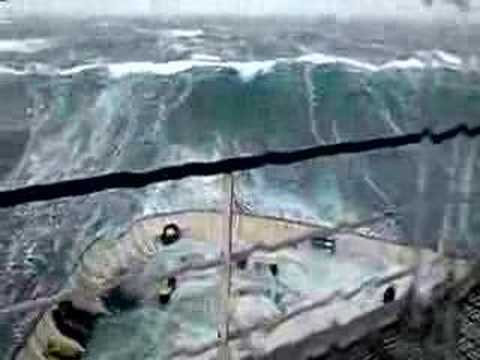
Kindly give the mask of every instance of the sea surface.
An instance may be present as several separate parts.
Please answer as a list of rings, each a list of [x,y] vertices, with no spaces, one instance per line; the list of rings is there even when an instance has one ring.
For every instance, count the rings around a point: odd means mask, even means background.
[[[174,164],[310,146],[404,134],[428,128],[438,132],[462,122],[472,126],[480,124],[479,26],[470,24],[395,21],[282,18],[251,19],[227,17],[203,18],[95,18],[82,20],[32,17],[0,22],[0,190],[120,171],[143,171]],[[437,247],[440,239],[445,239],[461,254],[471,254],[475,251],[480,218],[475,196],[480,190],[479,142],[460,138],[437,146],[429,144],[311,161],[285,167],[269,167],[236,175],[236,198],[246,211],[333,224],[368,218],[386,209],[398,209],[401,216],[378,225],[373,231],[389,240]],[[158,184],[139,190],[113,190],[93,195],[18,206],[0,210],[0,307],[53,293],[65,285],[73,265],[87,244],[97,238],[114,238],[135,219],[158,212],[190,208],[224,207],[224,189],[219,176]],[[2,353],[21,341],[34,313],[0,317],[0,349]]]

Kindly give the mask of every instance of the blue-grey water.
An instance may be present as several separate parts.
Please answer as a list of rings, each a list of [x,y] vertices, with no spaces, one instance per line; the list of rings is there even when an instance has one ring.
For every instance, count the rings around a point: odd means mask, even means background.
[[[480,114],[479,34],[477,25],[369,20],[340,22],[332,18],[309,20],[277,18],[266,19],[198,18],[177,20],[100,18],[87,20],[28,18],[0,24],[0,188],[4,189],[122,170],[138,171],[195,160],[209,160],[232,156],[407,133],[428,127],[439,131],[460,122],[478,126]],[[282,168],[268,168],[239,174],[237,194],[246,207],[256,212],[332,223],[365,218],[386,208],[403,208],[398,221],[380,224],[376,232],[397,241],[418,240],[432,247],[445,235],[466,254],[475,250],[475,230],[480,224],[477,205],[471,200],[478,189],[478,142],[459,140],[433,147],[429,145],[307,162]],[[112,191],[79,198],[24,205],[0,211],[0,306],[52,293],[61,288],[84,246],[97,237],[114,237],[134,219],[154,212],[186,208],[222,206],[222,189],[219,180],[195,178],[134,191]],[[0,349],[8,349],[24,335],[25,314],[0,319]],[[419,191],[423,188],[426,201],[419,207]]]

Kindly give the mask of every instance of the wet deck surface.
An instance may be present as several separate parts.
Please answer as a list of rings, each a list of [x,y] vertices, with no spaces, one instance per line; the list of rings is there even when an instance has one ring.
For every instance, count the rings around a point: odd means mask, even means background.
[[[217,293],[218,275],[214,270],[186,275],[178,278],[178,287],[169,304],[165,306],[158,306],[150,296],[150,290],[145,289],[143,303],[136,308],[118,312],[115,316],[100,320],[95,331],[86,359],[130,359],[135,356],[146,359],[160,359],[165,358],[178,347],[198,346],[215,340],[217,335]],[[231,285],[238,296],[235,300],[233,327],[244,327],[286,314],[299,304],[311,298],[329,294],[337,290],[352,287],[365,280],[385,273],[387,269],[385,264],[358,258],[335,255],[326,250],[313,248],[307,244],[298,249],[284,251],[276,255],[264,256],[252,256],[248,261],[246,269],[235,269]],[[213,258],[217,248],[201,241],[183,240],[181,244],[175,245],[158,255],[152,262],[152,267],[161,274],[180,264],[183,258],[196,257]],[[291,329],[280,329],[275,337],[277,342],[289,334]],[[269,262],[277,265],[276,277],[268,265]],[[358,300],[358,307],[364,306],[368,299]],[[155,355],[148,354],[148,348],[156,348]],[[125,340],[132,333],[137,334],[132,338]],[[154,282],[146,286],[155,286]],[[378,304],[381,298],[379,293]]]
[[[153,217],[135,223],[120,239],[103,241],[92,247],[77,275],[76,284],[87,300],[93,296],[106,296],[114,285],[120,288],[120,294],[128,294],[129,306],[109,307],[113,315],[100,318],[93,329],[84,359],[170,359],[173,352],[179,354],[178,358],[207,358],[215,354],[216,348],[219,305],[218,298],[220,278],[218,268],[176,275],[176,290],[159,302],[160,283],[163,275],[186,263],[210,260],[219,256],[219,238],[224,231],[223,214],[201,210],[201,212],[182,212]],[[289,315],[315,301],[322,301],[338,291],[347,292],[359,288],[347,299],[337,299],[326,306],[299,313],[265,332],[257,329],[251,335],[232,341],[232,350],[245,356],[252,354],[268,356],[287,345],[299,343],[320,332],[329,332],[333,324],[344,325],[383,307],[388,285],[395,288],[394,301],[406,294],[411,283],[411,277],[405,276],[390,283],[376,286],[375,281],[385,276],[404,271],[417,259],[415,250],[405,246],[366,239],[348,233],[313,243],[311,239],[293,248],[283,249],[273,253],[255,253],[242,265],[235,263],[232,281],[231,324],[233,331],[267,323]],[[234,220],[234,252],[255,244],[276,244],[286,239],[305,236],[322,227],[311,224],[257,216],[237,216]],[[167,247],[158,246],[158,237],[165,225],[172,223],[179,224],[183,237],[179,242]],[[422,259],[428,263],[437,256],[432,251],[424,249],[421,253]],[[126,272],[131,274],[115,285],[115,279]],[[205,347],[206,351],[197,351],[197,356],[184,355]]]

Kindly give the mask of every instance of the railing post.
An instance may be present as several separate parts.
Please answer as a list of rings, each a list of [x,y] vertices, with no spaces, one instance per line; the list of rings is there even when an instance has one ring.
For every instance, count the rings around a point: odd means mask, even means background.
[[[233,235],[233,212],[234,190],[234,182],[232,173],[225,176],[225,191],[226,197],[223,226],[223,233],[219,240],[219,244],[221,255],[223,259],[223,266],[219,267],[220,289],[219,299],[220,305],[219,330],[218,332],[221,343],[218,350],[217,360],[229,360],[232,358],[229,346],[229,341],[230,305],[231,299],[230,295],[231,291],[231,278],[232,272],[231,259]]]

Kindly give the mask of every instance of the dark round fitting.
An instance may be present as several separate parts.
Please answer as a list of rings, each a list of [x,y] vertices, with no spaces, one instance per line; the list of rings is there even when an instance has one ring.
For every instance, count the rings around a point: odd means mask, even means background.
[[[169,302],[171,298],[171,293],[166,293],[168,294],[160,294],[158,298],[160,304],[163,305],[167,305]]]
[[[163,285],[163,286],[158,295],[158,300],[161,305],[165,305],[169,303],[171,299],[172,294],[173,294],[177,287],[177,281],[175,277],[170,277],[162,281]]]
[[[384,304],[390,303],[394,301],[396,296],[396,290],[394,286],[389,286],[385,291],[383,296],[383,300]]]
[[[243,270],[245,270],[247,267],[247,260],[245,259],[241,260],[240,259],[237,263],[237,265],[238,269]]]
[[[278,275],[278,265],[276,264],[270,264],[269,267],[269,269],[272,275],[275,277]]]
[[[160,236],[160,240],[164,246],[172,245],[180,239],[181,235],[181,231],[177,224],[172,223],[165,226],[161,235]]]
[[[175,277],[170,277],[169,279],[168,277],[167,284],[168,288],[172,291],[171,292],[175,291],[177,287],[177,281]]]

